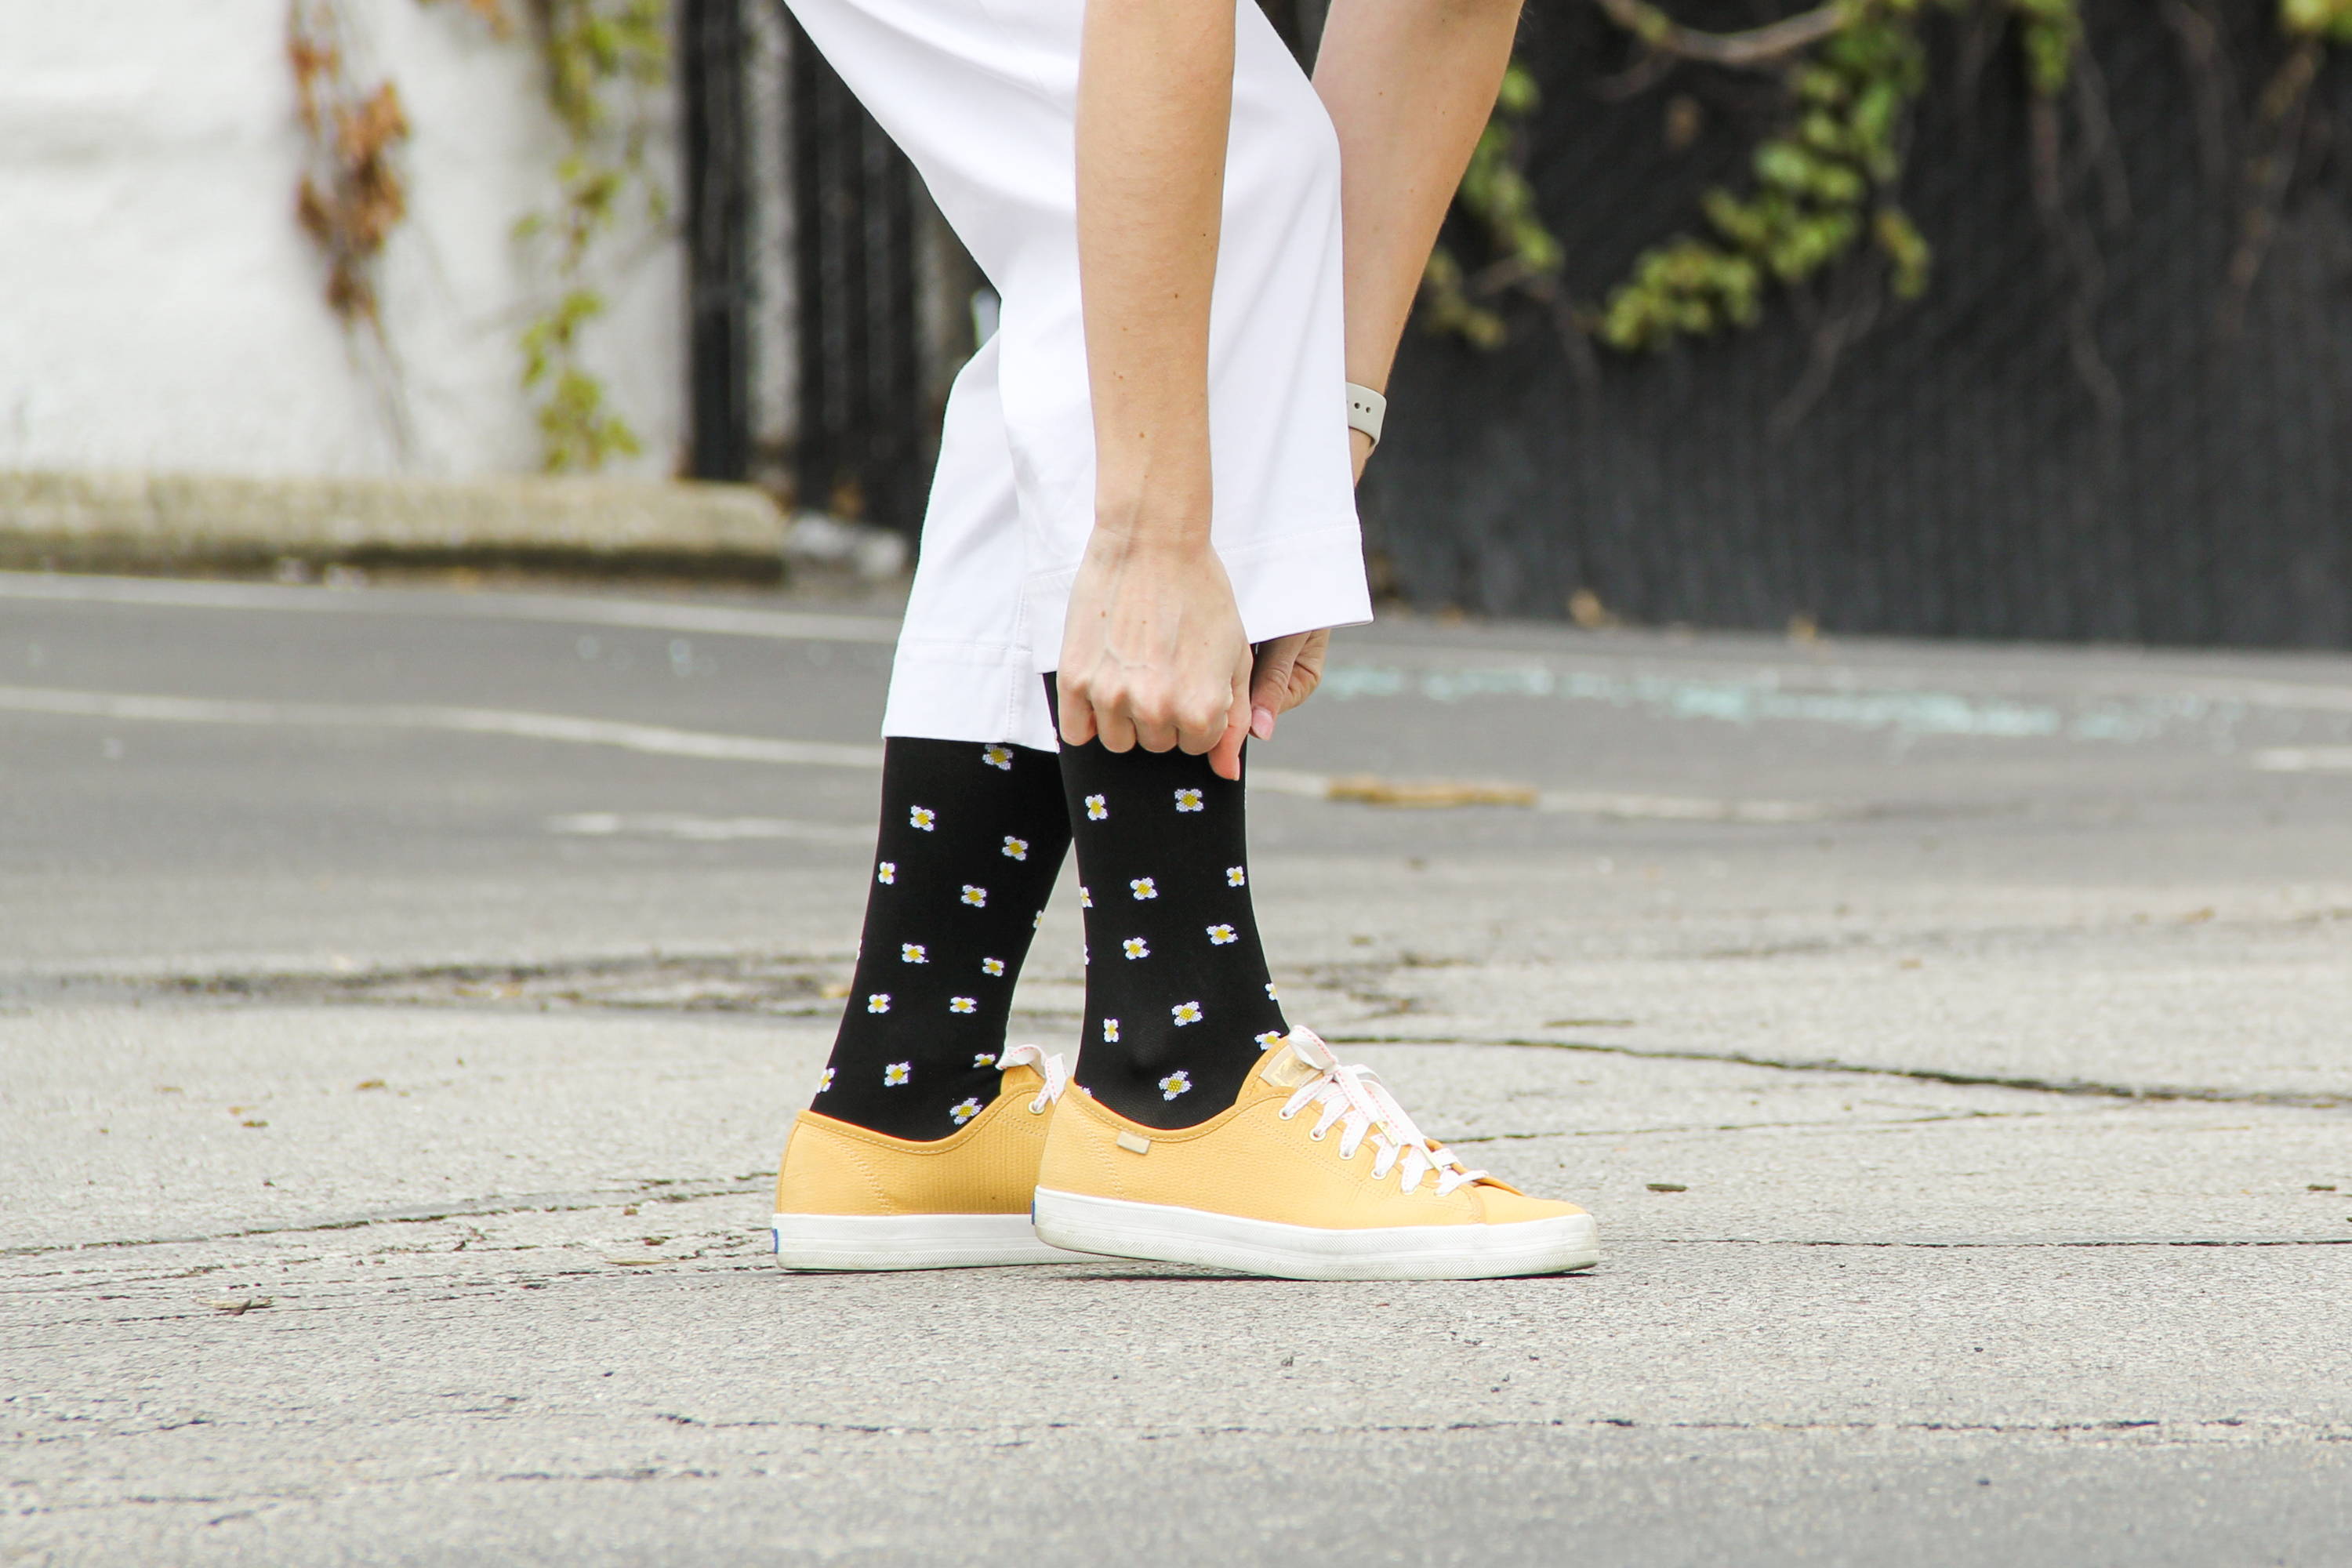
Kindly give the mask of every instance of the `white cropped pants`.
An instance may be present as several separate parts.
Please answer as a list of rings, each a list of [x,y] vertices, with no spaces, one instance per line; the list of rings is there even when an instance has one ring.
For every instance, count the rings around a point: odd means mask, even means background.
[[[1056,668],[1069,588],[1093,523],[1095,461],[1075,237],[1075,108],[1084,0],[788,0],[808,36],[914,163],[943,213],[1001,297],[1000,327],[955,379],[884,721],[885,735],[1055,746],[1039,674]],[[1345,389],[1338,145],[1327,111],[1253,0],[1236,0],[1237,42],[1222,237],[1213,291],[1210,354],[1213,544],[1232,581],[1251,641],[1371,618],[1352,490]]]

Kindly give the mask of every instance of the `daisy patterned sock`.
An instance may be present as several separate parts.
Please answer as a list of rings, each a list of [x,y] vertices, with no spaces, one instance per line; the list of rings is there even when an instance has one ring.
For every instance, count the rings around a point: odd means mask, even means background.
[[[890,737],[886,743],[877,853],[851,994],[813,1107],[819,1113],[899,1138],[929,1141],[950,1135],[999,1093],[996,1057],[1002,1049],[1013,985],[1068,846],[1069,831],[1055,756],[1011,745]]]
[[[1135,750],[1117,754],[1093,742],[1061,749],[1061,773],[1077,855],[1087,950],[1087,1013],[1076,1078],[1099,1102],[1131,1121],[1170,1130],[1205,1121],[1233,1105],[1261,1054],[1287,1031],[1263,953],[1249,891],[1243,785],[1215,776],[1203,757]]]

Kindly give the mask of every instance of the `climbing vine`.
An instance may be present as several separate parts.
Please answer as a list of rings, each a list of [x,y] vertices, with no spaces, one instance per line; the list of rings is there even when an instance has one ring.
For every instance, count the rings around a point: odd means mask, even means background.
[[[1698,199],[1698,225],[1642,252],[1599,304],[1566,310],[1579,335],[1620,351],[1640,351],[1756,324],[1774,290],[1798,290],[1843,261],[1864,259],[1895,299],[1916,298],[1929,287],[1933,255],[1900,199],[1913,111],[1927,82],[1922,25],[1930,13],[1988,15],[2011,24],[2023,71],[2042,115],[2074,81],[2084,36],[2078,0],[1836,0],[1745,33],[1716,34],[1683,26],[1650,0],[1594,0],[1603,14],[1642,47],[1646,75],[1684,60],[1777,78],[1782,107],[1777,122],[1752,151],[1745,180],[1706,189]],[[1474,224],[1494,260],[1472,273],[1442,247],[1425,276],[1420,315],[1426,325],[1490,349],[1507,336],[1497,301],[1513,290],[1554,305],[1564,248],[1540,220],[1524,169],[1527,123],[1539,102],[1534,79],[1515,61],[1457,195],[1457,209]],[[2279,25],[2295,46],[2258,103],[2255,143],[2245,172],[2250,198],[2231,279],[2240,300],[2261,265],[2293,168],[2305,100],[2326,43],[2352,43],[2352,0],[2280,0]]]
[[[550,471],[595,470],[613,457],[636,455],[643,447],[637,434],[612,406],[604,384],[587,368],[582,347],[588,330],[609,311],[609,301],[592,281],[593,258],[633,213],[658,229],[668,221],[669,192],[648,158],[670,72],[669,0],[525,0],[531,11],[530,30],[541,48],[548,100],[564,135],[564,151],[556,166],[557,198],[549,207],[524,215],[515,225],[514,238],[539,256],[551,279],[550,297],[520,334],[522,389],[533,398],[543,468]],[[520,32],[505,0],[457,0],[499,37]]]
[[[406,214],[406,190],[396,155],[410,133],[397,89],[388,79],[369,86],[355,79],[341,17],[328,0],[299,0],[289,12],[288,48],[307,157],[297,186],[296,216],[327,261],[326,300],[345,322],[379,323],[378,264],[388,237]]]
[[[389,237],[407,215],[407,189],[399,153],[411,133],[397,87],[388,79],[372,80],[356,58],[353,36],[336,0],[294,0],[288,12],[287,47],[304,149],[303,167],[297,183],[294,216],[326,263],[325,300],[351,333],[350,344],[380,404],[396,449],[406,451],[413,437],[400,363],[382,319],[380,278],[382,259]]]
[[[516,238],[547,254],[554,283],[552,301],[521,332],[522,386],[536,396],[543,466],[550,471],[596,469],[611,458],[639,453],[640,438],[609,402],[604,384],[584,364],[582,334],[608,310],[608,300],[590,281],[590,258],[633,209],[656,226],[668,220],[668,187],[650,166],[648,153],[670,67],[668,0],[540,0],[550,102],[566,135],[566,150],[556,169],[560,195],[553,208],[528,215],[517,224]]]

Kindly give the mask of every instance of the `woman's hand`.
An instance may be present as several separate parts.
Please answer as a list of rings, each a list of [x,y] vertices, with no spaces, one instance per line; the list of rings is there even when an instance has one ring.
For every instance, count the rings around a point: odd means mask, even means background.
[[[1318,685],[1328,652],[1329,630],[1320,629],[1275,638],[1257,647],[1251,689],[1251,732],[1262,741],[1272,738],[1277,717],[1306,701]]]
[[[1177,542],[1150,532],[1139,537],[1098,525],[1090,538],[1072,589],[1058,672],[1061,737],[1073,745],[1098,738],[1107,750],[1204,752],[1219,777],[1239,779],[1239,751],[1251,723],[1253,658],[1227,574],[1205,539]]]

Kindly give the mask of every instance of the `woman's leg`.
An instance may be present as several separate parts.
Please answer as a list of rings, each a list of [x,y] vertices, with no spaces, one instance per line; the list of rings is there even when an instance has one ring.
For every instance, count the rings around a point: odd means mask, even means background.
[[[1115,753],[1093,742],[1060,750],[1060,775],[1078,857],[1087,948],[1086,1016],[1076,1079],[1098,1100],[1130,1121],[1160,1128],[1181,1128],[1206,1121],[1231,1107],[1262,1053],[1280,1044],[1287,1029],[1259,942],[1249,885],[1244,785],[1216,776],[1204,757],[1136,750]]]
[[[836,1040],[813,1105],[828,1117],[908,1141],[949,1138],[995,1099],[1013,989],[1070,840],[1055,760],[1051,753],[1009,745],[898,738],[886,742],[880,827],[856,968]]]

